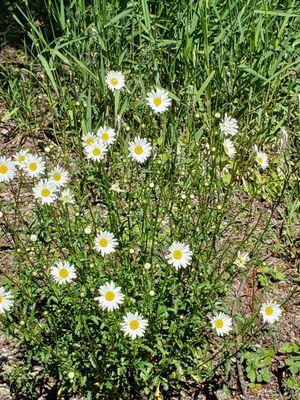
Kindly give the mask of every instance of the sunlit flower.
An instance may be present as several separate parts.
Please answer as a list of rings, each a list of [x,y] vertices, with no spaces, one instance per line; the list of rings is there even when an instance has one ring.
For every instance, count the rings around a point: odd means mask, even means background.
[[[123,317],[123,321],[121,324],[121,328],[125,335],[129,336],[133,339],[144,336],[146,328],[147,328],[148,324],[148,320],[143,318],[138,312],[133,313],[129,312]]]
[[[147,94],[148,98],[148,103],[152,109],[155,113],[161,113],[165,112],[169,108],[171,104],[171,100],[169,97],[168,93],[164,90],[158,88],[153,91],[152,91]]]
[[[4,287],[0,287],[0,313],[4,313],[10,309],[12,307],[13,303],[13,297],[10,291],[7,291]]]
[[[75,279],[77,275],[74,266],[67,261],[58,261],[55,265],[51,266],[50,273],[55,281],[60,284],[64,283],[68,283]]]
[[[113,91],[122,89],[125,85],[125,78],[123,74],[121,72],[117,71],[109,71],[106,76],[106,85],[107,85],[109,89],[113,90]]]
[[[125,192],[125,190],[120,188],[119,183],[117,182],[113,184],[112,184],[110,188],[111,190],[116,192],[118,193]]]
[[[89,235],[89,233],[90,235],[92,231],[92,227],[90,226],[86,226],[84,230],[84,233]]]
[[[116,138],[116,133],[114,129],[109,127],[105,127],[106,126],[99,128],[99,130],[97,132],[97,137],[101,140],[107,145],[109,146],[111,144],[115,142]]]
[[[250,259],[250,258],[247,252],[241,252],[239,251],[237,255],[237,257],[234,262],[234,264],[241,268],[244,268],[246,264]]]
[[[26,164],[27,160],[29,154],[27,149],[23,149],[25,150],[21,150],[14,155],[14,157],[16,165],[20,167],[20,168],[24,168]]]
[[[225,139],[223,143],[224,150],[225,154],[229,156],[231,158],[233,157],[235,153],[235,149],[234,145],[232,141],[228,139]]]
[[[224,120],[220,123],[220,129],[222,133],[226,136],[235,136],[238,132],[238,127],[237,120],[225,114]]]
[[[94,144],[94,142],[98,140],[97,136],[91,133],[88,133],[82,136],[82,142],[83,146],[89,146]]]
[[[91,145],[86,146],[84,151],[88,159],[91,159],[95,161],[99,161],[104,158],[105,153],[107,152],[107,148],[105,144],[101,141],[99,139],[96,141]]]
[[[228,334],[232,328],[232,318],[222,312],[221,312],[219,313],[218,313],[212,317],[211,322],[213,329],[215,329],[217,334],[220,336],[223,336],[224,334]]]
[[[115,286],[115,283],[111,281],[111,282],[105,284],[100,287],[99,290],[100,296],[95,298],[95,300],[99,301],[99,305],[104,309],[107,309],[108,311],[112,311],[118,308],[120,304],[122,304],[124,299],[124,295],[122,294],[121,289],[120,287]]]
[[[175,268],[177,270],[182,267],[184,268],[189,265],[191,264],[192,251],[190,249],[188,244],[186,245],[182,243],[178,242],[174,242],[169,248],[169,253],[166,257],[168,264],[173,265]]]
[[[0,157],[0,182],[8,182],[15,177],[15,164],[11,159],[4,157]]]
[[[74,201],[74,196],[70,189],[68,188],[66,189],[65,189],[61,192],[60,199],[64,204],[74,204],[75,200]]]
[[[150,143],[146,139],[138,137],[134,140],[135,141],[129,142],[129,153],[130,151],[129,157],[133,158],[135,160],[140,163],[144,163],[147,159],[150,156],[152,147]]]
[[[39,181],[33,189],[33,193],[35,198],[39,200],[43,205],[46,204],[50,204],[57,199],[57,188],[53,183],[53,182],[49,180],[44,179],[40,181]]]
[[[103,255],[109,254],[115,252],[115,248],[119,245],[113,233],[106,231],[100,231],[98,235],[96,237],[94,241],[94,249],[99,252]]]
[[[51,170],[49,174],[49,178],[50,180],[55,186],[60,187],[64,186],[68,181],[69,180],[69,176],[68,172],[59,166],[57,166],[57,167]]]
[[[258,164],[262,169],[266,169],[268,165],[268,157],[266,153],[259,151],[258,151],[256,155],[256,161]]]
[[[279,320],[282,313],[282,311],[279,304],[271,301],[266,302],[262,304],[262,305],[260,309],[260,314],[262,315],[263,321],[272,324],[276,321]]]
[[[41,157],[30,154],[29,154],[26,161],[25,168],[24,168],[30,177],[37,177],[45,172],[45,163],[43,159]]]

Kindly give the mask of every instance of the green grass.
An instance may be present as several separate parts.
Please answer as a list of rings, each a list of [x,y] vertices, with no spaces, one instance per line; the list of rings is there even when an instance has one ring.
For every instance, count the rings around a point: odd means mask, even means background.
[[[59,204],[43,207],[34,201],[31,192],[36,182],[21,174],[17,186],[1,184],[1,190],[9,190],[11,197],[0,200],[5,230],[14,242],[15,275],[7,277],[3,271],[3,283],[11,289],[15,298],[14,310],[2,317],[3,330],[23,347],[24,364],[15,368],[10,377],[12,389],[21,396],[36,398],[39,385],[52,378],[57,396],[81,393],[89,399],[171,398],[173,393],[188,393],[193,384],[209,385],[212,380],[225,376],[225,386],[230,384],[233,355],[242,360],[244,351],[251,366],[251,345],[270,330],[260,322],[259,309],[263,301],[274,297],[276,284],[283,276],[264,263],[264,252],[271,253],[274,246],[264,244],[271,236],[284,253],[278,231],[272,228],[279,212],[286,223],[285,240],[291,250],[295,245],[295,220],[299,204],[297,200],[298,180],[297,149],[299,145],[299,11],[296,1],[129,1],[44,1],[42,15],[39,3],[18,1],[9,12],[24,36],[24,47],[16,52],[16,61],[4,55],[0,71],[0,92],[6,107],[2,123],[13,122],[15,128],[9,137],[31,142],[31,151],[44,155],[48,170],[58,162],[69,171],[76,204],[70,207]],[[87,161],[81,142],[82,135],[106,124],[118,130],[117,142],[111,147],[105,161],[98,164]],[[110,313],[101,311],[94,301],[99,286],[111,279],[120,285],[127,299],[121,309]],[[125,338],[119,327],[124,312],[137,310],[150,320],[146,335],[135,342]],[[193,252],[192,265],[177,272],[165,262],[165,254],[172,241],[188,242]],[[226,113],[238,119],[239,133],[235,138],[236,156],[230,160],[224,153],[219,125]],[[76,267],[78,277],[75,284],[62,287],[54,284],[48,273],[51,265],[61,259],[69,259]],[[117,252],[105,259],[93,250],[93,238],[101,228],[113,232],[120,243]],[[128,142],[137,136],[146,137],[153,145],[152,157],[142,166],[128,159]],[[153,114],[147,104],[146,94],[157,85],[167,90],[172,100],[171,110],[159,116]],[[233,316],[234,328],[231,335],[219,339],[212,333],[210,318],[218,310]],[[105,76],[109,69],[121,70],[126,78],[126,88],[114,95],[105,85]],[[270,164],[265,172],[255,164],[254,145],[268,153]],[[251,258],[246,270],[240,270],[233,263],[239,251],[249,251]],[[243,284],[251,291],[251,298],[245,301],[236,287]],[[280,129],[288,132],[288,143],[280,147]],[[28,378],[35,365],[42,365],[43,371]],[[119,194],[110,189],[116,182],[124,191]],[[283,306],[290,300],[290,296],[277,300]],[[90,236],[83,231],[88,225],[93,228]],[[29,242],[32,234],[38,236],[35,243]],[[70,371],[75,373],[74,379],[67,378]]]

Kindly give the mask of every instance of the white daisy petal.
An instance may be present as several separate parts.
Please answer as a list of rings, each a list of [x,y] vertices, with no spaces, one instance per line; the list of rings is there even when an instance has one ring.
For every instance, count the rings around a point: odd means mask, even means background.
[[[262,304],[261,308],[260,309],[260,314],[262,315],[263,321],[272,324],[281,318],[282,311],[279,304],[271,301],[267,302]]]
[[[155,113],[162,113],[166,111],[167,111],[171,104],[171,100],[169,97],[168,93],[164,90],[158,88],[153,91],[152,91],[147,94],[148,98],[148,103],[149,105]]]
[[[109,89],[110,89],[113,91],[122,89],[125,85],[125,78],[123,74],[119,71],[109,71],[106,76],[105,82]]]
[[[266,153],[259,151],[258,151],[256,155],[256,161],[259,166],[263,169],[266,169],[268,165],[268,157]]]
[[[238,132],[238,127],[237,120],[225,114],[224,120],[221,122],[220,127],[221,132],[226,136],[235,136]]]
[[[241,268],[244,268],[246,264],[250,259],[249,254],[246,252],[241,252],[239,251],[236,258],[234,262],[234,264]]]
[[[67,261],[58,261],[55,265],[51,266],[50,270],[50,274],[51,274],[53,278],[58,284],[69,283],[75,279],[77,275],[74,266]]]
[[[235,149],[234,145],[232,141],[228,139],[225,139],[223,143],[224,150],[225,154],[231,158],[233,157],[235,153]]]
[[[86,146],[84,150],[86,155],[88,159],[90,159],[94,161],[99,161],[103,159],[107,151],[107,147],[106,146],[103,142],[98,139],[91,145]]]
[[[3,182],[8,182],[14,178],[16,170],[15,165],[15,163],[9,158],[4,157],[0,157],[0,183]]]
[[[14,155],[15,162],[17,166],[23,169],[25,168],[27,161],[28,156],[29,154],[27,149],[23,149],[25,150],[21,150]]]
[[[57,186],[53,184],[53,182],[49,180],[43,179],[44,180],[39,181],[35,187],[33,189],[33,193],[35,198],[40,201],[42,205],[46,204],[50,204],[57,199]]]
[[[60,199],[64,204],[74,204],[75,202],[74,196],[70,189],[68,188],[66,189],[65,189],[61,192]]]
[[[4,287],[0,287],[0,313],[4,313],[10,309],[12,307],[13,303],[13,297],[10,291],[7,291]]]
[[[57,167],[51,170],[49,174],[49,179],[55,186],[60,187],[64,186],[68,181],[69,179],[69,173],[59,166],[57,166]]]
[[[118,243],[113,233],[106,231],[100,231],[99,233],[94,240],[94,249],[98,252],[100,252],[102,256],[115,252],[115,250],[118,245]]]
[[[220,336],[223,336],[224,334],[228,334],[232,328],[232,318],[222,312],[216,314],[212,317],[211,322],[213,329],[215,329],[217,334]]]
[[[174,242],[169,248],[169,253],[166,257],[168,264],[173,265],[177,271],[180,267],[184,268],[191,264],[192,252],[190,249],[188,243],[187,245],[183,243],[179,242]]]
[[[140,163],[144,163],[150,155],[151,153],[152,147],[150,143],[145,139],[138,137],[134,140],[135,141],[129,142],[129,157],[134,159],[135,160]]]
[[[45,162],[41,157],[30,154],[27,157],[26,163],[24,169],[28,174],[31,177],[37,177],[43,174],[45,170]]]
[[[88,146],[89,146],[93,145],[96,140],[97,142],[97,136],[91,133],[88,133],[82,136],[82,141],[83,147]]]
[[[119,305],[123,303],[124,299],[124,295],[122,294],[121,289],[120,287],[116,287],[114,282],[110,282],[103,285],[99,288],[100,296],[95,298],[99,303],[100,307],[109,311],[112,311],[119,308]]]
[[[99,128],[99,130],[97,132],[97,137],[104,143],[108,146],[115,142],[116,138],[116,133],[114,129],[109,127],[105,127],[106,126]]]
[[[123,317],[123,321],[121,324],[121,328],[125,335],[129,336],[133,339],[144,336],[146,328],[147,328],[148,324],[148,320],[143,318],[138,312],[133,313],[129,312]]]

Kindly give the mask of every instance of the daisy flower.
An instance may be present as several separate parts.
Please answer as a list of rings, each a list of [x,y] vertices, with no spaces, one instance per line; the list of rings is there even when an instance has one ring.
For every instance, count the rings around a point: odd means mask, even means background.
[[[95,298],[95,300],[99,301],[99,305],[104,309],[107,309],[108,311],[112,311],[118,308],[120,304],[122,304],[124,299],[124,295],[122,294],[121,289],[120,287],[116,287],[114,282],[112,281],[110,282],[105,284],[100,287],[99,290],[100,296]]]
[[[271,301],[262,304],[261,308],[260,309],[260,314],[262,315],[263,321],[272,324],[279,319],[282,313],[282,311],[279,304]]]
[[[235,153],[235,149],[234,145],[232,141],[228,139],[225,139],[223,143],[224,150],[225,154],[231,158],[233,157]]]
[[[29,154],[27,149],[23,149],[25,150],[21,150],[14,155],[15,162],[17,166],[21,167],[19,168],[24,168],[27,162],[27,157],[28,159]]]
[[[89,159],[96,161],[100,161],[104,156],[107,151],[107,147],[106,146],[103,142],[98,139],[97,141],[96,141],[91,145],[86,146],[84,150],[87,157]]]
[[[108,146],[114,142],[115,142],[116,138],[116,133],[114,129],[109,127],[105,127],[106,126],[99,128],[99,130],[97,132],[97,137],[104,142]]]
[[[55,281],[59,284],[66,283],[68,283],[75,279],[77,275],[74,266],[67,261],[63,262],[64,261],[58,261],[55,265],[51,266],[50,271],[50,273]]]
[[[145,139],[138,137],[134,140],[135,141],[129,142],[129,153],[130,151],[129,157],[133,158],[135,160],[139,163],[144,163],[147,159],[150,156],[152,147],[150,143]]]
[[[138,312],[133,313],[129,312],[123,317],[123,321],[121,324],[121,328],[125,335],[129,336],[133,339],[144,336],[146,327],[148,326],[148,320],[143,318]]]
[[[168,93],[164,90],[157,88],[147,94],[148,98],[148,103],[149,105],[155,113],[161,113],[165,112],[169,108],[171,104],[171,100],[169,97]]]
[[[99,233],[94,240],[94,249],[98,252],[100,252],[102,256],[103,255],[109,254],[115,252],[115,248],[119,245],[113,233],[106,231],[100,231]]]
[[[69,173],[59,166],[57,166],[57,167],[51,170],[49,174],[49,178],[50,180],[55,186],[60,187],[64,186],[68,181],[69,179]]]
[[[51,204],[57,197],[57,188],[53,183],[52,181],[44,179],[42,179],[42,180],[38,182],[36,186],[33,189],[33,193],[35,198],[40,201],[42,205],[47,204]]]
[[[186,245],[180,242],[174,242],[169,248],[169,253],[166,257],[167,261],[168,259],[168,264],[173,265],[175,268],[177,270],[182,267],[184,268],[189,265],[191,264],[192,251],[190,249],[188,244]]]
[[[93,145],[96,140],[97,142],[97,138],[96,135],[95,135],[91,133],[88,133],[82,136],[82,143],[84,147],[87,146]]]
[[[109,71],[106,76],[105,82],[109,89],[113,90],[113,91],[122,89],[125,85],[125,78],[123,74],[119,71]]]
[[[61,192],[60,199],[64,204],[73,204],[75,203],[74,196],[70,189],[66,188],[68,189],[65,189]]]
[[[4,157],[0,157],[0,182],[8,182],[15,177],[15,163],[9,158]]]
[[[259,151],[258,151],[256,155],[256,161],[259,166],[263,169],[266,169],[268,165],[268,157],[266,153]]]
[[[229,332],[232,328],[232,318],[222,312],[221,312],[214,315],[211,320],[212,327],[216,330],[217,335],[222,336],[225,334],[228,334]]]
[[[45,172],[45,163],[42,158],[34,155],[29,154],[26,161],[24,169],[28,174],[31,177],[37,177]]]
[[[237,120],[225,114],[224,120],[220,123],[220,129],[222,133],[226,136],[234,136],[238,133],[238,129]]]
[[[10,291],[6,291],[4,287],[0,287],[0,313],[4,313],[10,309],[12,307],[13,303],[13,297]]]
[[[246,264],[250,259],[250,258],[247,252],[243,252],[243,253],[239,251],[237,255],[237,257],[233,263],[239,267],[244,268]]]

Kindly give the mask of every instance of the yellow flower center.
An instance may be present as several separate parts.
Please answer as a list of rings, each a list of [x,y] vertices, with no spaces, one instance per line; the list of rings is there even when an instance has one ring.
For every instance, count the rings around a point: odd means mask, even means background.
[[[29,164],[29,168],[32,172],[33,171],[37,170],[37,163],[35,162],[33,162]]]
[[[3,299],[3,298],[0,294],[0,305],[2,303]]]
[[[93,148],[93,154],[94,156],[98,156],[102,153],[101,152],[99,148],[95,148],[94,150]]]
[[[106,291],[105,298],[107,301],[113,301],[115,297],[115,295],[112,291],[108,291],[107,293]]]
[[[162,101],[160,97],[155,97],[153,100],[154,105],[157,106],[161,105]]]
[[[134,151],[137,155],[141,155],[143,153],[143,149],[142,146],[139,145],[135,147]]]
[[[0,173],[2,174],[6,174],[8,171],[8,167],[5,165],[0,165]]]
[[[59,271],[59,275],[61,279],[62,278],[64,279],[68,277],[69,273],[67,269],[63,268]]]
[[[271,306],[267,306],[265,309],[265,314],[269,316],[271,316],[273,313],[273,307]]]
[[[259,164],[263,163],[263,159],[260,155],[257,159],[258,163],[261,163]]]
[[[90,145],[94,143],[94,139],[91,137],[89,138],[87,138],[86,141],[87,144]]]
[[[25,156],[21,155],[19,155],[18,160],[19,163],[23,163],[25,160]]]
[[[242,258],[238,257],[236,260],[236,263],[239,264],[244,264],[244,262]]]
[[[111,78],[110,83],[114,86],[118,85],[118,79],[116,77],[112,77],[114,78]]]
[[[107,247],[108,245],[108,240],[105,238],[103,238],[99,240],[99,243],[100,247]]]
[[[224,146],[224,150],[226,155],[230,154],[229,153],[229,147],[228,146]]]
[[[177,260],[181,259],[183,254],[182,255],[182,251],[177,249],[177,251],[176,249],[173,253],[173,258],[175,258]]]
[[[53,178],[56,182],[57,181],[61,180],[61,174],[58,172],[57,172],[53,174]]]
[[[49,189],[48,188],[44,188],[43,190],[42,188],[41,195],[44,197],[48,197],[51,193]]]
[[[224,325],[223,320],[219,319],[215,321],[215,326],[217,329],[221,329],[223,326]]]
[[[109,138],[109,137],[108,133],[105,132],[101,135],[103,136],[101,136],[103,141],[107,141]]]
[[[139,324],[140,325],[138,320],[131,320],[129,325],[131,330],[135,330],[139,328]]]

